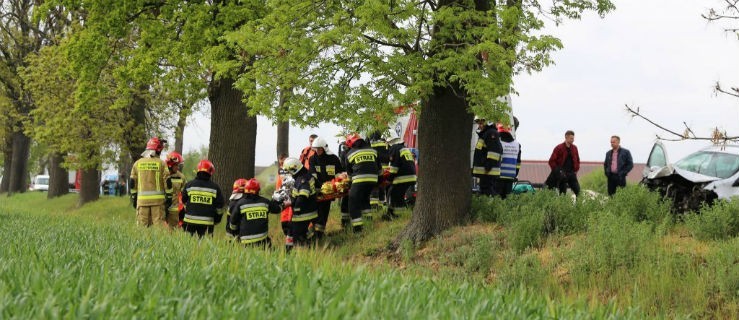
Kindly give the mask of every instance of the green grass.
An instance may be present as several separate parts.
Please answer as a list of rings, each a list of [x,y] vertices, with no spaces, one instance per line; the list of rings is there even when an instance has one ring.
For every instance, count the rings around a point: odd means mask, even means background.
[[[245,249],[225,241],[221,231],[213,238],[199,239],[161,228],[139,228],[134,225],[134,212],[123,198],[105,198],[75,210],[76,194],[46,201],[43,194],[22,194],[0,198],[0,214],[3,224],[0,240],[4,243],[0,256],[0,319],[85,318],[213,318],[261,319],[266,318],[376,319],[381,318],[440,319],[461,318],[641,318],[635,310],[618,311],[612,303],[593,306],[583,300],[570,303],[550,300],[531,289],[519,288],[505,290],[467,281],[453,281],[445,277],[431,278],[423,274],[397,270],[392,264],[364,264],[345,259],[350,254],[333,251],[332,241],[344,241],[347,248],[366,248],[366,243],[380,243],[390,238],[386,232],[382,240],[373,237],[380,228],[397,232],[401,223],[372,223],[363,237],[336,231],[325,249],[300,249],[288,257],[280,250]],[[483,256],[478,263],[480,268],[486,268]]]

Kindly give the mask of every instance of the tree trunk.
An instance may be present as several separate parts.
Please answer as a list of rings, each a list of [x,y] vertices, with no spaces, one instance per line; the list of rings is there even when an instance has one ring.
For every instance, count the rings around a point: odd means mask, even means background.
[[[146,126],[147,122],[146,115],[146,100],[138,94],[134,94],[132,102],[128,107],[128,114],[130,117],[126,129],[129,133],[124,136],[124,150],[130,152],[131,162],[132,163],[139,159],[145,148],[146,143],[149,138],[146,133]],[[143,86],[140,90],[148,90],[148,86]]]
[[[470,153],[471,125],[474,117],[467,112],[464,97],[457,96],[452,88],[437,88],[427,104],[420,113],[418,127],[419,159],[418,197],[410,222],[397,238],[395,245],[407,240],[417,244],[430,238],[451,227],[467,223],[470,218],[471,184],[470,161]],[[455,92],[461,92],[458,88]]]
[[[31,141],[29,137],[21,131],[17,131],[12,133],[12,166],[9,175],[9,194],[26,191],[28,186],[28,164],[30,148],[30,143]]]
[[[50,161],[49,155],[44,155],[46,156],[41,156],[38,161],[38,165],[36,168],[36,175],[42,175],[46,173],[48,168],[49,172],[51,168],[49,168],[51,159]]]
[[[6,136],[4,140],[3,149],[4,162],[3,167],[3,177],[0,183],[0,193],[7,193],[9,190],[9,183],[10,179],[9,175],[12,167],[12,135],[6,131]]]
[[[129,190],[128,191],[129,179],[133,163],[131,160],[132,157],[128,154],[121,154],[118,161],[118,171],[119,179],[122,178],[122,181],[125,182],[126,188],[122,191],[127,194]]]
[[[69,192],[69,172],[61,166],[64,158],[62,154],[54,152],[49,155],[49,188],[47,194],[47,198],[50,199],[64,195]]]
[[[257,118],[248,115],[248,109],[243,100],[243,92],[233,87],[234,79],[226,78],[211,82],[209,89],[209,99],[211,106],[211,130],[208,157],[213,163],[216,170],[212,179],[225,191],[237,178],[244,178],[248,179],[254,176]]]
[[[184,130],[186,125],[186,121],[189,114],[189,109],[183,105],[180,109],[177,124],[175,128],[174,135],[175,142],[174,147],[174,151],[182,154],[184,141],[183,140],[184,134]]]
[[[277,124],[276,159],[279,159],[280,155],[283,154],[289,155],[289,121],[282,121]],[[280,92],[280,96],[279,103],[278,107],[281,111],[287,109],[285,104],[291,94],[291,90],[285,89]]]
[[[86,168],[82,169],[81,178],[81,188],[79,194],[79,198],[78,207],[80,207],[87,203],[95,201],[99,199],[100,187],[100,172],[95,168],[90,169]]]

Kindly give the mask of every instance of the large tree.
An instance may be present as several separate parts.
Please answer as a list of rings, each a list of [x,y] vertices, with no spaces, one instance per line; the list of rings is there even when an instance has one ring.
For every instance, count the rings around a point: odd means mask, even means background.
[[[10,102],[10,107],[5,110],[10,117],[4,125],[9,134],[4,136],[6,140],[4,153],[9,169],[3,173],[8,180],[8,193],[23,192],[27,189],[28,171],[28,163],[31,141],[24,129],[24,121],[34,106],[33,100],[29,93],[24,89],[22,81],[19,76],[19,72],[26,64],[25,60],[28,55],[38,51],[43,46],[46,35],[44,31],[50,28],[44,25],[45,20],[33,20],[34,11],[38,8],[36,1],[28,0],[0,0],[0,89]]]
[[[210,104],[211,132],[208,158],[216,165],[215,181],[221,185],[229,185],[238,177],[253,177],[256,139],[256,117],[248,112],[243,93],[232,85],[237,77],[248,69],[251,62],[242,58],[242,52],[223,41],[223,33],[235,29],[261,14],[263,1],[246,1],[224,0],[185,2],[187,1],[113,1],[94,0],[81,3],[86,13],[84,29],[86,33],[99,35],[119,41],[113,44],[94,42],[89,43],[116,47],[121,40],[133,40],[129,53],[132,62],[114,74],[128,74],[135,83],[155,85],[149,90],[157,91],[168,86],[168,93],[187,91],[186,97],[205,97]],[[93,57],[92,66],[100,69],[102,64],[96,65],[98,55],[87,46],[78,46],[74,53]],[[166,110],[182,119],[182,114],[173,111],[183,109],[172,106],[183,106],[172,99],[166,98]],[[59,0],[60,5],[77,6],[81,2]],[[188,90],[174,90],[170,85],[177,82],[185,83],[180,87]],[[81,83],[91,83],[88,78],[80,76]],[[167,94],[155,94],[156,97],[168,97]]]
[[[247,53],[244,58],[254,62],[250,70],[239,78],[239,86],[246,94],[250,105],[255,111],[275,117],[281,117],[272,107],[280,87],[292,87],[295,94],[286,103],[287,116],[305,124],[332,120],[348,128],[371,127],[393,112],[389,101],[405,104],[419,101],[419,195],[411,221],[397,240],[423,241],[452,226],[466,223],[470,217],[470,158],[469,145],[473,113],[491,119],[502,119],[507,107],[498,99],[513,92],[512,78],[515,73],[537,71],[550,64],[550,53],[562,47],[559,39],[540,33],[545,17],[557,23],[566,18],[577,19],[587,10],[603,14],[615,8],[609,0],[556,0],[549,2],[514,0],[444,0],[348,1],[268,0],[269,14],[228,35],[228,39],[242,48]]]

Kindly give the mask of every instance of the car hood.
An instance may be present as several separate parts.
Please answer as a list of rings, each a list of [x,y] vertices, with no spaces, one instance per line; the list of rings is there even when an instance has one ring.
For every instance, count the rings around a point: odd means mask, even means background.
[[[647,177],[649,179],[653,179],[666,177],[672,175],[678,175],[694,183],[702,183],[715,181],[722,180],[721,178],[709,176],[689,171],[675,167],[671,164],[666,166],[650,172]]]

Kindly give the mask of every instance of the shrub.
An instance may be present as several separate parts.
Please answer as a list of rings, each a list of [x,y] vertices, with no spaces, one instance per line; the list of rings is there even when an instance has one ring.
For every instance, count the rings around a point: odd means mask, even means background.
[[[649,260],[657,244],[650,224],[635,222],[627,216],[614,214],[606,211],[592,215],[589,221],[589,225],[584,240],[577,243],[575,252],[576,268],[582,275],[595,274],[608,274],[616,272],[620,268],[632,269],[637,266],[640,262]]]
[[[621,215],[625,215],[637,222],[648,221],[656,225],[662,223],[665,217],[670,215],[670,204],[664,201],[658,193],[647,190],[644,186],[638,185],[632,185],[618,190],[610,201],[606,205],[608,210]]]
[[[685,218],[686,224],[693,235],[699,239],[706,240],[727,239],[739,235],[739,201],[717,201],[711,206],[703,206],[698,214],[688,214]]]
[[[515,252],[520,253],[530,247],[540,247],[546,234],[545,221],[545,213],[540,210],[531,212],[514,222],[509,230],[508,235],[509,245]]]
[[[542,290],[547,287],[547,279],[550,277],[548,271],[542,266],[541,262],[535,252],[531,252],[521,255],[508,257],[507,261],[509,261],[500,271],[499,280],[501,285],[505,288],[509,289],[521,287],[532,288],[538,288]]]
[[[579,178],[579,183],[582,190],[591,190],[601,194],[607,194],[607,178],[602,170],[596,169],[585,175]]]
[[[714,283],[714,290],[723,300],[730,301],[735,299],[739,299],[739,238],[735,238],[730,241],[721,244],[719,248],[706,258],[707,274],[716,275],[712,277]]]

